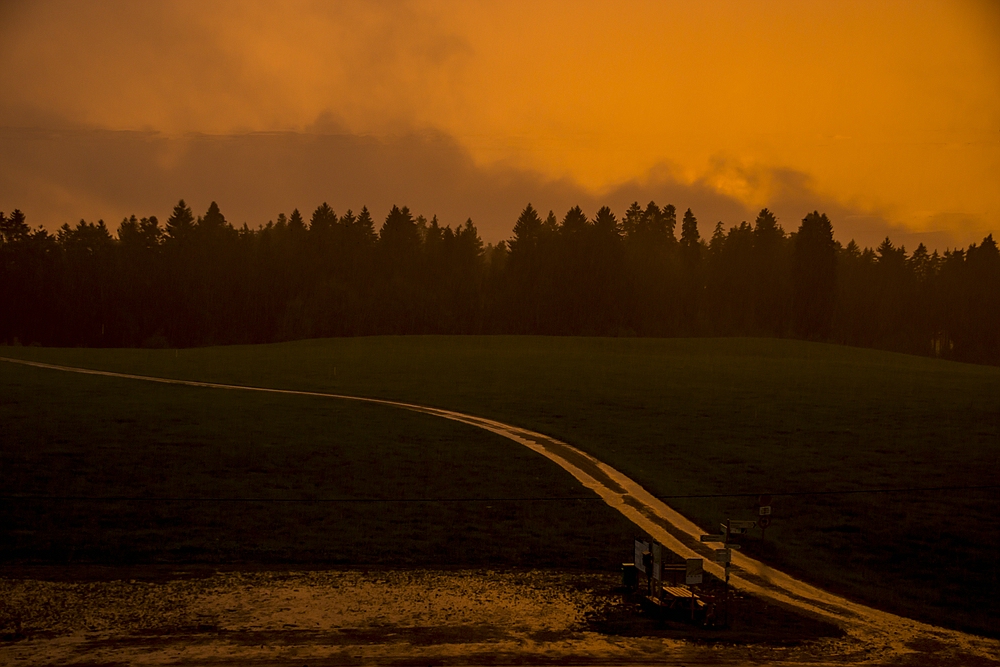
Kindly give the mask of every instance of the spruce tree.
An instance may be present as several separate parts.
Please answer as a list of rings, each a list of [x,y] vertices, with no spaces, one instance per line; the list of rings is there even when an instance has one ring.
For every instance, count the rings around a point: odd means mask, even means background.
[[[797,335],[807,339],[825,339],[830,335],[834,308],[836,283],[836,260],[837,246],[833,238],[831,221],[825,215],[815,211],[804,218],[795,237],[793,263],[793,302],[794,324]]]

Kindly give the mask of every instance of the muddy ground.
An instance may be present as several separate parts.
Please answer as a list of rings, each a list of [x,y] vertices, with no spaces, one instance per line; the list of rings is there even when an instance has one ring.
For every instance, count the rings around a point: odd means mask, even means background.
[[[149,568],[127,572],[129,579],[117,578],[115,570],[65,570],[39,568],[0,580],[0,665],[126,665],[578,664],[852,664],[889,661],[898,664],[944,663],[940,646],[913,647],[912,653],[890,656],[845,635],[836,627],[748,597],[736,599],[731,629],[704,629],[651,616],[623,597],[617,575],[519,571],[231,571]]]

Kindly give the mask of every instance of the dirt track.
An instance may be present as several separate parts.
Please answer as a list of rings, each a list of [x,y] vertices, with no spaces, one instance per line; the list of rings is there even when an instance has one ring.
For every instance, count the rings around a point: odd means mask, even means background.
[[[1000,664],[1000,641],[982,638],[921,623],[855,603],[812,586],[745,556],[734,553],[731,582],[737,589],[830,620],[845,630],[850,646],[828,646],[809,656],[772,656],[769,660],[791,664],[799,660],[878,664],[895,663],[926,664],[932,659],[941,664]],[[706,570],[721,578],[723,569],[709,560],[714,546],[699,542],[702,530],[627,477],[587,454],[567,444],[539,433],[491,420],[448,410],[388,400],[315,392],[264,388],[149,377],[0,358],[0,360],[54,370],[207,388],[299,395],[358,401],[396,407],[436,416],[482,428],[526,446],[556,463],[642,529],[679,556],[706,558]],[[745,661],[737,656],[703,655],[688,655],[687,662]],[[618,661],[626,659],[625,655],[594,655],[594,659]],[[470,653],[463,660],[474,659]]]

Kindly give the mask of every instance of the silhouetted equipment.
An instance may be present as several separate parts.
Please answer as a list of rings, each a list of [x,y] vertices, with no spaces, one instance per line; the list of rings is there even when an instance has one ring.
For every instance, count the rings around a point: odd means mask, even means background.
[[[634,563],[635,562],[626,562],[622,564],[622,585],[626,590],[633,591],[637,590],[638,586],[638,570]]]
[[[628,596],[636,595],[640,589],[639,572],[645,573],[646,592],[639,600],[647,609],[662,614],[674,615],[685,620],[704,622],[708,618],[716,618],[716,613],[707,613],[708,606],[697,589],[703,582],[703,558],[689,558],[683,563],[665,563],[667,550],[658,542],[635,539],[634,546],[635,562],[622,564],[622,584]]]

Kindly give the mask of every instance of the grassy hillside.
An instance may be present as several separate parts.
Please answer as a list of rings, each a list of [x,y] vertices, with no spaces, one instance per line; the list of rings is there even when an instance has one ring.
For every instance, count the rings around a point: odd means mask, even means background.
[[[0,561],[13,565],[194,563],[412,566],[505,565],[607,569],[614,566],[635,529],[625,519],[599,502],[564,503],[494,502],[489,498],[582,496],[577,482],[557,468],[539,465],[538,455],[505,439],[471,427],[405,411],[312,398],[206,390],[59,373],[4,364],[0,373],[0,421],[3,425],[3,445],[0,449],[0,487],[5,495],[56,496],[51,500],[21,498],[1,500]]]
[[[663,495],[787,493],[774,497],[774,520],[765,544],[747,545],[765,559],[850,596],[925,619],[993,633],[1000,632],[996,554],[1000,544],[997,490],[812,495],[815,491],[995,484],[1000,472],[1000,369],[864,350],[791,341],[731,339],[682,340],[473,337],[390,337],[307,341],[272,346],[177,350],[71,350],[3,348],[2,355],[145,374],[398,398],[490,416],[546,432],[588,450]],[[416,416],[325,404],[303,409],[297,420],[321,420],[334,413],[344,428],[365,432],[374,425],[403,437],[424,437],[448,450],[471,438],[483,441],[473,457],[466,448],[457,458],[472,461],[484,450],[503,451],[501,462],[491,463],[507,477],[510,448],[485,436],[462,433],[448,442],[432,429],[456,430]],[[670,502],[709,529],[725,518],[751,518],[750,498],[675,499]],[[209,390],[157,388],[156,392],[192,392],[191,409],[172,428],[202,429],[220,402],[250,406],[252,400]],[[16,372],[4,365],[1,377],[4,418],[33,411],[39,398],[22,399],[9,380]],[[146,390],[124,382],[103,397],[83,396],[77,406],[119,400]],[[29,371],[41,394],[76,382],[57,374]],[[548,503],[531,511],[576,516],[586,504]],[[135,430],[143,430],[147,421],[165,410],[157,408],[137,418]],[[27,416],[19,433],[36,431],[36,417]],[[67,427],[87,419],[66,410]],[[547,464],[529,458],[522,475]],[[296,452],[315,451],[309,435]],[[52,412],[62,412],[61,399],[53,399]],[[496,474],[482,476],[506,489]],[[572,518],[573,531],[589,524]],[[600,539],[628,530],[611,528]],[[220,458],[218,469],[230,470],[230,463]],[[264,408],[244,408],[259,418]],[[310,400],[281,399],[297,406]]]

